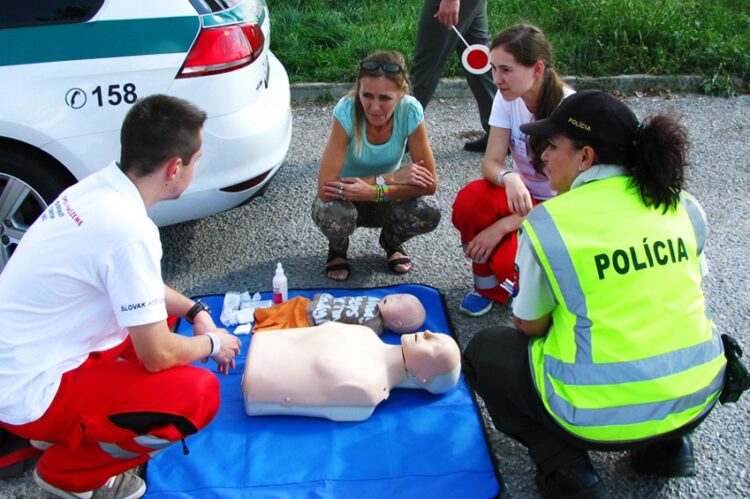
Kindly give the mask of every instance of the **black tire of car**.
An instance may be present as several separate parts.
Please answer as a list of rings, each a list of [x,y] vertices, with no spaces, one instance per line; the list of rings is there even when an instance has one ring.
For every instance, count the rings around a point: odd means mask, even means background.
[[[25,227],[29,226],[65,188],[75,182],[74,178],[54,161],[45,157],[41,153],[13,148],[0,148],[0,194],[8,187],[7,175],[23,183],[33,191],[24,202],[14,213],[4,213],[5,217],[10,217],[0,221],[0,268],[0,272],[18,242],[8,236],[8,229],[25,232]]]

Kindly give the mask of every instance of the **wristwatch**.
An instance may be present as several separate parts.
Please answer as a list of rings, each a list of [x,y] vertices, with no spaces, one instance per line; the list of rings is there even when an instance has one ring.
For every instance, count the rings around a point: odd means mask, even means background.
[[[375,184],[381,186],[386,185],[386,183],[384,178],[382,175],[378,175],[375,179]]]
[[[207,312],[210,316],[211,312],[211,308],[199,299],[188,311],[185,317],[190,324],[193,324],[194,320],[198,313],[202,311]]]

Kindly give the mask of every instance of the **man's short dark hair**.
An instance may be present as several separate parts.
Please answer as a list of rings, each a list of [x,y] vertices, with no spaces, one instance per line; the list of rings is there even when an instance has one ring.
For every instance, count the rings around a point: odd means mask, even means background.
[[[171,157],[178,156],[187,164],[201,146],[201,138],[199,133],[207,117],[205,112],[186,100],[161,94],[156,94],[138,100],[126,115],[121,130],[121,153],[119,167],[125,172],[129,172],[137,176],[144,176],[152,173]]]

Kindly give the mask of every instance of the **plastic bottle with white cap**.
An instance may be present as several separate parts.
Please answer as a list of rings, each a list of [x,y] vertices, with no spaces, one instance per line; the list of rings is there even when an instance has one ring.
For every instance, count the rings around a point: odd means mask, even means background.
[[[273,300],[274,304],[285,302],[288,298],[288,283],[281,263],[278,262],[272,282],[273,294]]]

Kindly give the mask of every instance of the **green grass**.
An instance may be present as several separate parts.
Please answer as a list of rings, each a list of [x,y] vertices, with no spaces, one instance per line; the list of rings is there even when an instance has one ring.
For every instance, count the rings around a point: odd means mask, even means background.
[[[750,1],[744,0],[489,0],[488,10],[490,29],[493,36],[505,27],[518,22],[532,22],[544,30],[555,51],[555,65],[562,75],[601,76],[624,74],[689,74],[706,76],[707,87],[721,88],[734,77],[750,83]],[[352,82],[355,66],[364,55],[379,49],[400,50],[410,61],[416,32],[416,23],[421,5],[420,0],[267,0],[272,16],[272,49],[286,67],[293,82]],[[443,76],[460,76],[462,72],[458,58],[453,56]],[[456,35],[446,30],[446,37]]]

